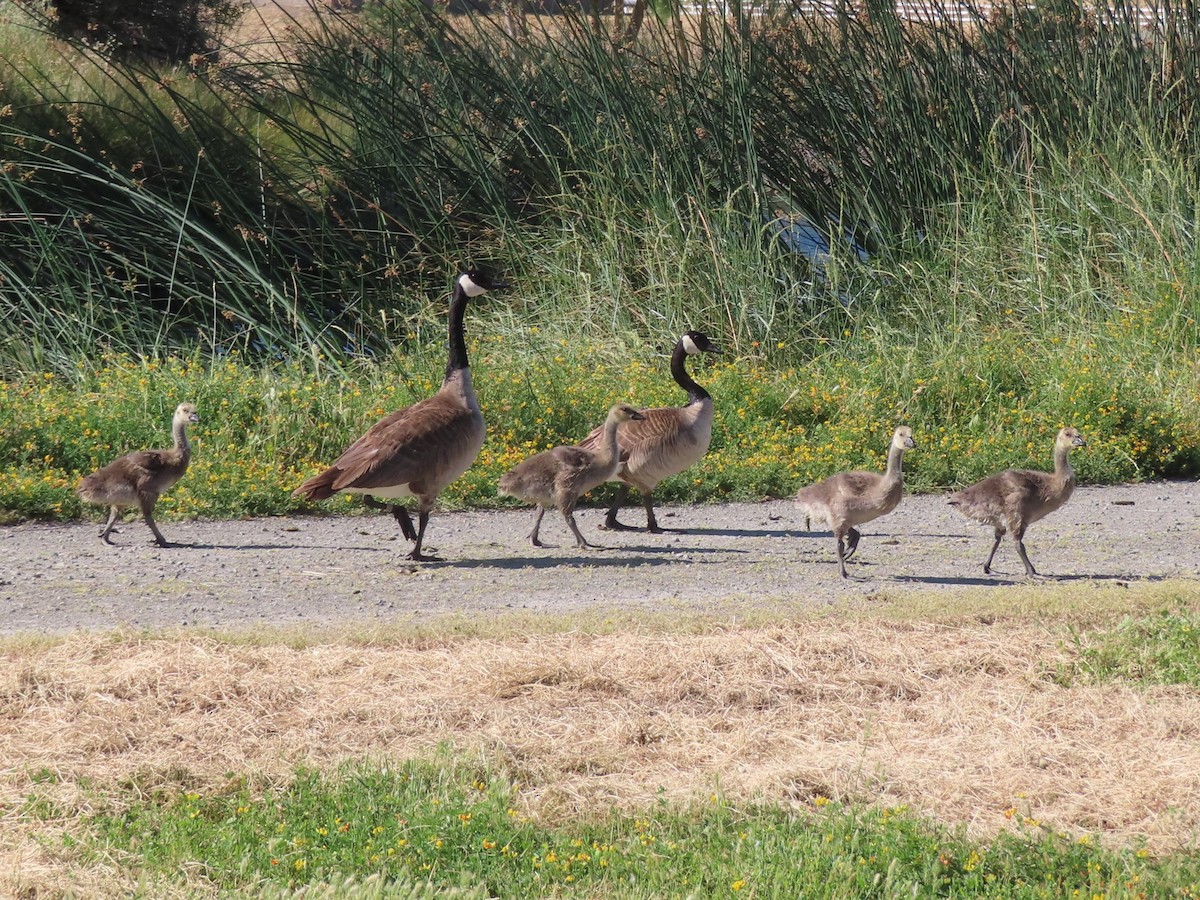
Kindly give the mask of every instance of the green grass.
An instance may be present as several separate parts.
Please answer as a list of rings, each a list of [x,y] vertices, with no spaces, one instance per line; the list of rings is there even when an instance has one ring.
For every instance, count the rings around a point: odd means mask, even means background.
[[[1099,348],[1063,357],[1054,342],[1039,344],[1001,333],[967,359],[942,353],[920,336],[905,346],[897,335],[850,337],[793,366],[733,355],[693,363],[693,372],[716,398],[713,446],[703,462],[663,484],[656,493],[660,501],[688,502],[790,495],[799,486],[846,468],[882,468],[891,429],[900,421],[913,425],[919,449],[906,459],[907,483],[916,491],[959,485],[1008,466],[1048,467],[1053,434],[1063,424],[1075,424],[1090,442],[1073,460],[1083,481],[1104,483],[1200,472],[1200,441],[1190,384],[1165,365],[1156,380],[1136,379],[1128,369],[1107,364]],[[236,353],[216,362],[202,357],[135,360],[115,356],[79,366],[69,379],[50,372],[0,383],[0,517],[72,520],[84,512],[73,490],[78,478],[126,451],[167,444],[170,412],[183,399],[197,403],[202,421],[190,431],[196,448],[189,473],[158,505],[163,518],[268,515],[306,510],[345,511],[360,506],[351,496],[311,507],[289,493],[386,412],[427,396],[440,384],[445,352],[431,325],[392,358],[342,371],[280,362],[270,366],[243,362]],[[631,338],[595,346],[531,328],[523,333],[498,327],[471,328],[474,379],[489,426],[488,440],[476,464],[441,496],[446,507],[497,505],[496,482],[502,473],[533,452],[581,438],[617,400],[651,406],[681,403],[684,397],[668,376],[666,357],[635,346]],[[603,503],[612,488],[605,487],[592,498]]]
[[[1074,633],[1077,656],[1073,674],[1084,681],[1100,683],[1120,681],[1144,685],[1178,685],[1200,688],[1200,614],[1191,608],[1161,609],[1156,615],[1127,617],[1116,625],[1096,632]]]
[[[1107,851],[1089,837],[1055,834],[1012,810],[1016,830],[982,842],[939,827],[900,808],[857,809],[816,797],[796,808],[728,804],[718,793],[692,809],[661,804],[631,814],[613,811],[598,818],[549,824],[532,821],[521,813],[520,786],[484,768],[442,755],[440,759],[402,763],[358,762],[333,773],[301,771],[281,782],[249,783],[235,776],[224,789],[204,794],[176,785],[130,783],[119,796],[90,801],[95,806],[64,839],[80,858],[120,859],[123,872],[141,880],[145,897],[186,870],[191,887],[246,892],[270,885],[294,887],[349,877],[431,881],[435,886],[470,886],[496,897],[717,897],[721,896],[853,898],[869,896],[1105,897],[1194,896],[1200,858],[1187,851],[1156,859],[1133,847]],[[32,797],[25,807],[35,817],[49,812]]]

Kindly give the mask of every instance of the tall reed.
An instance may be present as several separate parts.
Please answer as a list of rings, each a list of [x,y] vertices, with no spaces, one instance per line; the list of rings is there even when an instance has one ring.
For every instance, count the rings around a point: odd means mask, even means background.
[[[1182,161],[1196,156],[1197,27],[1185,11],[1154,30],[1141,28],[1133,0],[1098,10],[1059,0],[1032,8],[952,8],[930,0],[913,22],[876,3],[854,16],[827,16],[811,3],[699,22],[648,22],[635,40],[614,38],[576,11],[539,19],[513,36],[487,18],[456,16],[412,0],[396,0],[355,18],[320,12],[266,63],[228,51],[221,62],[167,70],[28,38],[0,69],[0,233],[0,311],[19,327],[0,349],[4,370],[72,369],[71,359],[101,347],[151,354],[198,344],[219,354],[234,346],[265,356],[343,358],[401,343],[458,264],[489,264],[509,270],[535,299],[581,292],[607,304],[580,327],[653,339],[701,311],[740,349],[771,338],[793,345],[836,334],[852,284],[877,292],[841,241],[846,233],[887,268],[946,239],[941,211],[985,180],[1007,195],[1065,154],[1120,144],[1126,152]],[[794,222],[812,223],[832,246],[814,259],[793,251]]]

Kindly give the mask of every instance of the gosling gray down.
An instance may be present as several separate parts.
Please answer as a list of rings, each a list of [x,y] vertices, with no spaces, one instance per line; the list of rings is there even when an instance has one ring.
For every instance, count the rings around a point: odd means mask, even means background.
[[[1053,451],[1054,467],[1052,472],[1010,469],[997,473],[951,495],[948,502],[966,516],[994,528],[994,542],[983,567],[984,574],[991,574],[992,561],[1005,533],[1010,533],[1028,576],[1038,575],[1029,559],[1023,541],[1027,527],[1065,505],[1075,488],[1075,475],[1068,456],[1074,447],[1086,446],[1086,441],[1074,427],[1064,427],[1057,434]]]
[[[598,447],[558,446],[528,458],[500,478],[499,491],[537,505],[534,523],[529,539],[534,547],[544,546],[537,536],[546,507],[554,506],[561,512],[576,539],[576,546],[581,549],[595,547],[584,539],[575,521],[574,509],[581,495],[612,478],[620,462],[618,442],[618,426],[623,423],[643,421],[644,415],[632,406],[619,404],[611,408],[601,429],[602,437]]]
[[[855,527],[892,512],[899,503],[903,493],[902,460],[905,451],[916,447],[910,426],[899,426],[893,432],[885,473],[858,471],[837,473],[817,483],[802,488],[796,493],[795,504],[811,518],[825,521],[832,530],[835,538],[840,577],[847,578],[846,561],[854,555],[862,535]]]
[[[640,492],[647,517],[646,531],[653,533],[661,532],[653,510],[652,493],[659,482],[692,466],[703,458],[710,445],[713,420],[713,404],[710,394],[691,378],[685,367],[686,357],[704,352],[720,354],[719,347],[702,332],[688,331],[681,336],[673,349],[670,366],[672,377],[689,396],[685,406],[642,409],[642,420],[624,425],[617,431],[621,458],[620,464],[612,480],[622,482],[615,499],[607,513],[603,527],[610,530],[634,530],[618,521],[617,516],[632,486]],[[601,441],[602,428],[596,428],[578,444],[586,448],[596,448]]]
[[[112,544],[110,535],[126,508],[135,506],[139,508],[158,545],[165,548],[175,546],[165,539],[155,523],[153,514],[158,498],[184,475],[190,462],[191,448],[187,435],[187,426],[201,421],[194,405],[190,403],[181,403],[175,409],[172,421],[173,447],[169,449],[135,451],[121,457],[83,478],[77,488],[78,495],[86,502],[110,507],[110,515],[99,537],[107,543]]]
[[[421,550],[430,512],[440,492],[472,466],[485,440],[485,422],[471,382],[463,325],[466,301],[505,284],[474,269],[459,275],[449,307],[448,360],[442,385],[434,395],[386,415],[349,446],[329,468],[303,482],[292,494],[318,501],[342,492],[363,494],[365,504],[373,508],[389,508],[375,498],[397,501],[410,496],[418,500],[419,523],[416,530],[405,507],[393,501],[389,506],[405,538],[415,543],[407,558],[414,560],[437,560]]]

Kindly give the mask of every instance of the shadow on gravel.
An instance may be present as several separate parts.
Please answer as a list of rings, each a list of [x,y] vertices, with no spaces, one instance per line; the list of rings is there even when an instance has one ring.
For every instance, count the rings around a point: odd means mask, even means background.
[[[175,544],[175,547],[187,549],[233,551],[305,550],[327,550],[333,552],[361,552],[394,553],[395,549],[384,547],[372,547],[339,545],[335,546],[299,544],[253,544],[227,545],[191,543]]]
[[[958,577],[940,576],[896,576],[895,581],[929,584],[968,586],[1002,586],[1022,583],[1024,579],[1020,580],[998,576]]]
[[[829,537],[831,532],[807,532],[803,530],[741,529],[698,527],[691,528],[665,529],[663,532],[690,535],[707,535],[737,537],[814,537],[823,535]]]
[[[540,557],[518,556],[504,558],[433,562],[425,565],[429,568],[455,568],[546,569],[559,567],[590,568],[658,566],[667,565],[678,565],[681,561],[667,558],[652,558],[608,555],[601,555],[604,551],[598,551],[596,556],[567,556],[555,555]]]
[[[1065,581],[1112,581],[1119,584],[1127,582],[1159,582],[1167,580],[1168,576],[1160,575],[1114,574],[1076,574],[1072,575],[1042,575],[1046,580]]]
[[[619,552],[655,553],[670,554],[675,557],[674,561],[681,563],[687,561],[678,557],[696,554],[745,554],[752,551],[732,548],[712,547],[693,547],[650,545],[624,545],[610,549]]]

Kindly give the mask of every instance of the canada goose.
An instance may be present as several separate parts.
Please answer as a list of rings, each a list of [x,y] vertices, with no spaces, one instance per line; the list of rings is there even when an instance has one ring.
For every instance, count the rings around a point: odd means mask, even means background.
[[[905,451],[916,447],[910,426],[900,426],[894,429],[884,474],[864,471],[841,472],[799,490],[795,499],[796,506],[812,518],[826,520],[835,537],[840,577],[848,578],[845,563],[854,553],[862,535],[855,527],[890,513],[899,503],[903,493],[902,460]]]
[[[574,508],[580,496],[611,478],[620,463],[617,434],[620,423],[642,421],[645,415],[631,406],[619,404],[611,408],[601,429],[602,437],[598,447],[558,446],[530,457],[502,476],[499,482],[499,492],[537,504],[533,529],[528,537],[535,548],[543,545],[537,536],[546,507],[555,506],[561,512],[575,537],[577,547],[581,549],[592,547],[582,536],[574,519]]]
[[[710,394],[692,379],[685,367],[686,356],[707,352],[716,354],[721,350],[703,333],[689,330],[680,337],[672,353],[670,371],[676,383],[688,393],[688,403],[681,407],[641,409],[642,421],[622,426],[617,432],[621,461],[613,479],[621,482],[616,498],[607,512],[603,528],[611,530],[634,530],[618,521],[617,516],[628,495],[631,486],[640,491],[647,518],[647,532],[661,532],[654,513],[651,493],[659,482],[688,468],[703,458],[710,444],[713,418],[713,404]],[[580,447],[595,448],[602,442],[602,428],[597,428],[580,442]]]
[[[190,462],[191,447],[187,437],[187,426],[200,420],[193,403],[181,403],[175,409],[172,421],[173,445],[172,449],[135,451],[121,457],[82,479],[76,491],[84,501],[110,507],[109,518],[99,537],[111,545],[110,535],[126,507],[138,506],[159,547],[174,546],[164,538],[154,521],[153,514],[158,498],[184,475]]]
[[[1037,575],[1026,553],[1023,538],[1028,526],[1060,508],[1071,497],[1075,484],[1075,476],[1069,461],[1070,450],[1075,447],[1086,446],[1086,441],[1074,427],[1064,427],[1058,432],[1054,447],[1054,472],[1008,469],[952,494],[948,502],[969,518],[994,528],[995,539],[983,568],[985,574],[991,574],[991,563],[1005,533],[1010,532],[1028,576]]]
[[[388,414],[348,447],[329,468],[305,481],[292,494],[319,501],[340,492],[363,494],[365,504],[373,508],[389,508],[375,497],[395,501],[410,495],[418,499],[419,523],[416,530],[405,507],[393,501],[389,506],[405,538],[416,543],[407,558],[414,560],[435,560],[421,551],[430,511],[441,491],[469,468],[481,450],[485,437],[485,425],[469,372],[463,322],[467,300],[506,285],[476,270],[459,275],[449,307],[448,360],[443,383],[435,395]]]

